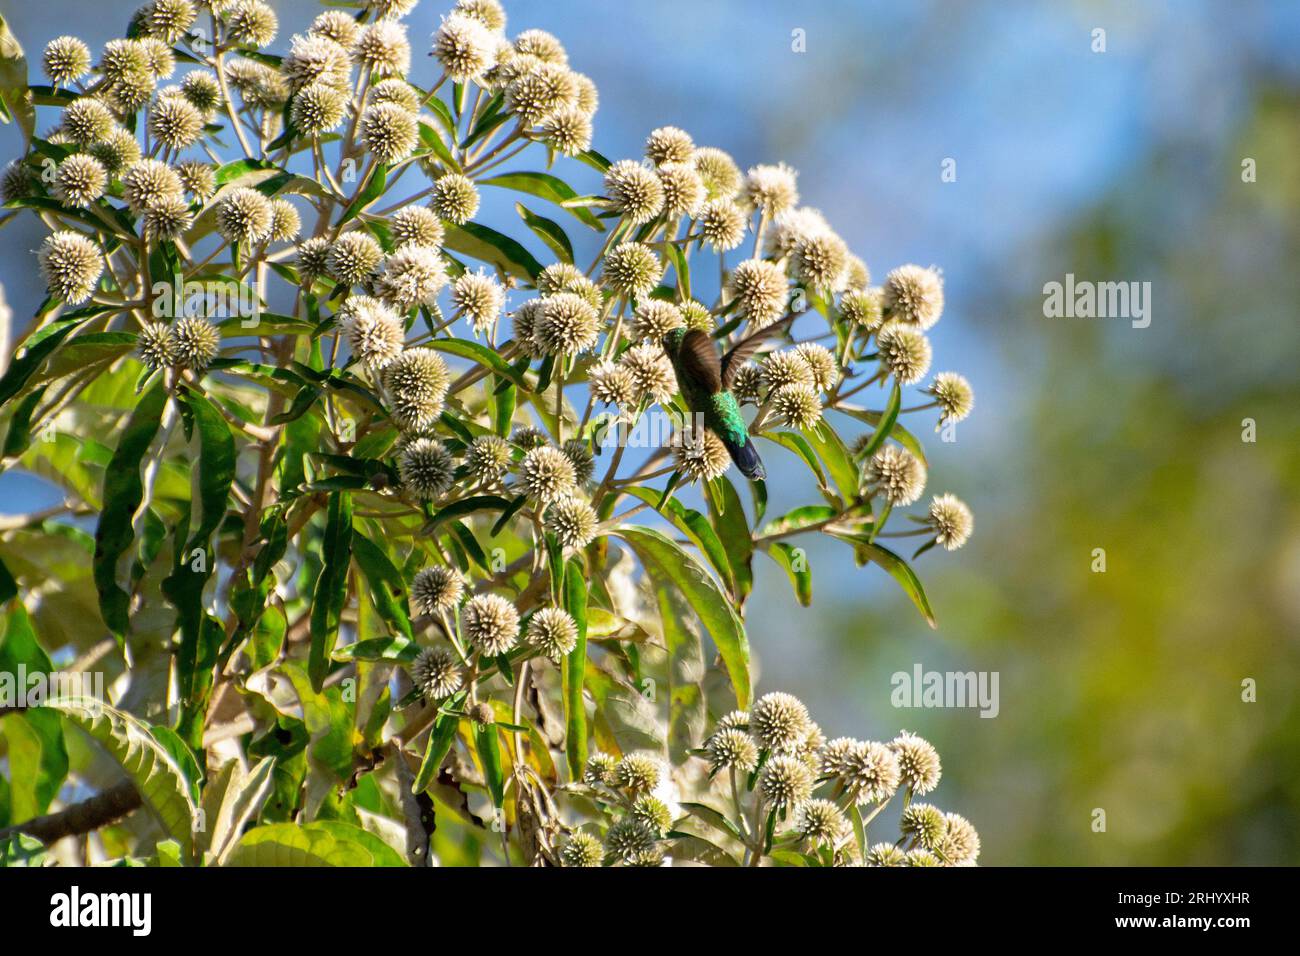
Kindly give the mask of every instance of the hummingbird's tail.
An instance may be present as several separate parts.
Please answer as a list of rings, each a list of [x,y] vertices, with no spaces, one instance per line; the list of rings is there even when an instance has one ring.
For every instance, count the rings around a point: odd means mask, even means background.
[[[762,461],[751,438],[746,435],[743,445],[720,435],[732,459],[744,476],[751,480],[765,480],[766,474]]]

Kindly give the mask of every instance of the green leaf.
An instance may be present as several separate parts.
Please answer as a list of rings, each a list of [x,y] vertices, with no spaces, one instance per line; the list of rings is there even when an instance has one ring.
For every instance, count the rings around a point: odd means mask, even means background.
[[[354,824],[335,820],[318,820],[310,823],[276,823],[258,827],[244,833],[232,850],[225,865],[236,867],[402,867],[408,865],[399,853],[377,836]]]
[[[889,436],[896,440],[920,460],[923,465],[928,465],[922,442],[899,422],[895,421],[889,431]],[[882,413],[860,408],[853,406],[841,405],[838,409],[852,417],[873,425],[879,424],[882,418]]]
[[[27,85],[27,66],[23,50],[6,23],[4,17],[0,14],[0,118],[5,122],[15,120],[22,132],[25,146],[31,140],[35,123],[35,113],[32,95]]]
[[[311,642],[308,669],[312,689],[319,693],[330,668],[330,660],[337,638],[347,591],[347,577],[353,538],[351,495],[344,490],[331,495],[322,550],[323,565],[314,589],[310,621]]]
[[[450,750],[455,740],[459,724],[460,718],[452,713],[440,711],[430,731],[424,756],[412,787],[412,793],[422,793],[437,778],[440,767]],[[467,695],[467,691],[462,690],[446,702],[447,710],[457,710]]]
[[[737,607],[742,606],[751,592],[753,584],[752,564],[753,546],[752,536],[740,498],[729,478],[723,475],[711,482],[712,493],[707,499],[713,524],[728,553],[730,567],[733,573],[732,591]]]
[[[42,327],[32,334],[24,343],[23,354],[13,359],[4,375],[0,379],[0,406],[21,392],[45,360],[76,327],[99,312],[108,311],[107,307],[94,310],[84,310]]]
[[[796,533],[801,530],[834,518],[840,513],[838,509],[825,505],[808,505],[795,508],[783,516],[765,525],[761,532],[763,537]]]
[[[420,652],[420,647],[414,641],[403,636],[367,639],[349,644],[335,650],[332,657],[336,661],[391,661],[405,663],[413,662]]]
[[[532,231],[564,262],[572,264],[575,259],[571,241],[562,228],[552,220],[534,213],[521,203],[515,202],[516,211]]]
[[[806,553],[803,549],[794,547],[784,542],[773,542],[767,550],[769,554],[786,572],[790,579],[798,601],[804,608],[812,604],[812,579],[811,570]]]
[[[788,431],[777,432],[763,432],[760,436],[783,447],[797,455],[811,470],[823,493],[830,497],[836,497],[831,489],[824,469],[814,449],[802,435]]]
[[[901,388],[895,378],[885,411],[879,418],[876,429],[869,440],[856,454],[857,459],[861,461],[870,458],[888,438],[897,420],[901,406]]]
[[[470,340],[445,338],[431,340],[425,347],[473,361],[490,369],[493,373],[509,380],[519,388],[529,392],[528,384],[521,371],[505,362],[496,351],[481,344]]]
[[[413,638],[413,631],[405,604],[406,592],[405,579],[381,548],[354,528],[352,544],[353,554],[367,583],[376,609],[384,620],[399,634],[408,639]]]
[[[675,586],[698,617],[719,651],[734,688],[739,708],[747,709],[751,696],[751,683],[749,671],[749,649],[743,626],[730,603],[707,573],[692,556],[658,531],[643,527],[623,526],[612,532],[629,544],[641,559],[647,571],[658,584]]]
[[[386,192],[388,169],[385,163],[377,163],[364,187],[349,204],[339,220],[339,225],[346,223],[358,215]]]
[[[580,206],[565,206],[566,201],[578,198],[576,191],[561,179],[550,174],[539,172],[511,172],[479,180],[476,183],[481,186],[490,185],[526,193],[559,205],[576,218],[598,232],[604,232],[604,225],[587,209]]]
[[[852,502],[858,497],[860,477],[858,469],[853,460],[852,454],[838,435],[828,424],[823,423],[816,427],[803,430],[804,436],[816,451],[825,465],[826,469],[839,491],[840,498],[846,503]]]
[[[740,840],[744,839],[742,832],[732,820],[720,811],[701,803],[684,802],[680,804],[681,808],[691,815],[713,827],[723,833]]]
[[[504,272],[530,283],[534,282],[542,267],[536,258],[525,248],[514,239],[490,227],[474,222],[467,222],[461,225],[447,225],[444,241],[445,248],[461,253],[490,264]]]
[[[498,729],[495,723],[483,725],[474,723],[475,742],[487,787],[495,808],[502,808],[504,800],[504,781]]]
[[[588,738],[584,683],[587,662],[588,590],[584,567],[575,559],[570,559],[565,576],[564,608],[577,622],[578,638],[574,648],[565,658],[563,673],[563,687],[566,729],[565,740],[566,754],[571,781],[580,779],[588,756]]]
[[[49,702],[49,707],[62,713],[68,720],[94,738],[117,762],[135,785],[144,805],[160,824],[165,834],[178,843],[187,862],[193,859],[193,831],[197,808],[190,795],[190,788],[184,773],[170,752],[156,737],[149,726],[134,716],[96,700],[85,698],[60,698]]]
[[[661,493],[655,489],[636,486],[630,486],[624,489],[625,493],[638,498],[658,508],[700,551],[710,562],[728,587],[734,587],[733,569],[725,546],[704,515],[685,506],[676,499],[669,499],[660,507]]]
[[[669,710],[668,739],[669,755],[674,764],[683,763],[692,750],[701,744],[707,719],[707,706],[703,686],[706,665],[700,636],[693,620],[688,624],[689,615],[684,603],[672,588],[658,588],[657,593],[660,622],[668,656]]]
[[[685,255],[681,247],[670,242],[665,244],[666,255],[673,265],[676,281],[676,288],[678,296],[683,300],[691,298],[691,285],[689,265]]]
[[[932,629],[937,627],[933,612],[920,580],[907,562],[891,551],[877,544],[871,543],[860,536],[842,536],[855,544],[855,549],[859,555],[876,563],[886,570],[900,585],[912,600]]]
[[[159,429],[163,410],[169,396],[160,379],[141,399],[130,419],[105,472],[102,499],[104,503],[95,537],[94,578],[104,621],[122,645],[129,627],[129,595],[117,584],[117,567],[119,559],[130,547],[134,538],[132,520],[143,498],[143,484],[140,472],[141,462]]]
[[[9,793],[9,823],[21,822],[45,813],[58,793],[67,775],[69,763],[61,722],[57,714],[37,707],[23,712],[8,714],[0,721],[7,747],[8,770],[12,783]],[[19,686],[20,676],[23,682],[31,675],[52,673],[55,668],[38,642],[25,608],[16,601],[7,614],[4,634],[0,641],[0,686],[11,692],[27,688]]]

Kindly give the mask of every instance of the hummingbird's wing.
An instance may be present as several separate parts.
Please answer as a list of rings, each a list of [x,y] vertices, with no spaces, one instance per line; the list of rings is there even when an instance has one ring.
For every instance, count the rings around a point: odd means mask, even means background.
[[[763,341],[778,333],[783,332],[796,317],[803,313],[792,313],[779,321],[750,334],[739,342],[723,357],[721,365],[721,383],[723,388],[730,389],[738,370],[755,354]]]
[[[678,359],[682,369],[688,379],[706,390],[709,395],[721,392],[723,379],[717,347],[711,337],[703,331],[692,330],[685,333],[681,341],[678,352]]]

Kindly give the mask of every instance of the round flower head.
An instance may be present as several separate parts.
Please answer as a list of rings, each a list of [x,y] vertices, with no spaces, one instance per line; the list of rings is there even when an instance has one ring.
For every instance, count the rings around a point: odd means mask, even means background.
[[[405,75],[410,70],[411,50],[405,27],[392,20],[379,20],[363,28],[352,51],[354,59],[365,68],[382,76]]]
[[[554,607],[547,607],[539,610],[530,618],[525,635],[525,641],[530,645],[554,661],[568,654],[576,647],[578,635],[577,623],[565,610]]]
[[[812,386],[804,384],[793,384],[783,386],[773,392],[770,399],[774,410],[782,422],[794,428],[801,429],[812,428],[821,420],[822,414],[821,400],[817,392]]]
[[[177,364],[196,372],[202,372],[218,354],[220,343],[220,334],[216,326],[205,318],[198,316],[187,316],[176,321],[173,325],[173,339]]]
[[[128,77],[148,74],[148,58],[143,45],[133,39],[114,39],[106,43],[101,55],[98,70],[109,84],[118,84]]]
[[[640,821],[655,833],[656,837],[661,836],[671,828],[673,820],[671,811],[665,803],[657,798],[648,794],[642,794],[636,798],[631,809],[630,813],[633,818]]]
[[[695,330],[707,332],[712,332],[715,325],[714,318],[708,307],[693,299],[686,299],[678,304],[678,308],[682,316],[685,327],[689,330]]]
[[[846,283],[848,289],[857,290],[864,290],[869,287],[871,275],[867,264],[860,257],[850,254],[846,271]]]
[[[893,269],[886,277],[883,288],[883,305],[890,318],[929,329],[941,318],[944,301],[942,277],[935,269],[909,264]]]
[[[154,80],[162,79],[171,77],[175,70],[176,64],[175,57],[168,43],[158,37],[145,37],[138,40],[145,56],[147,74]]]
[[[794,348],[794,355],[808,367],[811,374],[811,383],[816,390],[824,392],[833,388],[839,377],[839,372],[835,357],[826,347],[814,342],[804,342]]]
[[[291,119],[297,129],[306,135],[317,136],[337,128],[343,122],[347,106],[347,95],[337,88],[326,83],[316,82],[303,87],[293,98],[291,110]]]
[[[273,212],[270,200],[255,189],[240,187],[228,192],[217,204],[217,229],[221,236],[230,242],[251,245],[261,242],[269,237],[272,224]]]
[[[733,710],[718,720],[715,732],[728,729],[749,730],[751,721],[750,712],[743,710]]]
[[[193,215],[186,200],[180,196],[167,196],[147,208],[143,215],[144,228],[147,234],[161,240],[173,240],[189,229],[193,222]]]
[[[509,85],[507,92],[510,109],[519,117],[522,124],[527,127],[536,126],[558,111],[578,106],[578,84],[573,73],[566,66],[553,63],[541,62],[516,77]]]
[[[148,73],[132,74],[128,75],[103,94],[105,103],[120,115],[137,112],[147,104],[152,95],[156,84],[152,75]]]
[[[844,287],[847,273],[848,251],[845,242],[832,232],[822,231],[803,238],[796,245],[792,258],[792,266],[795,276],[808,287],[823,291],[835,291]]]
[[[361,124],[361,135],[366,147],[379,162],[391,164],[406,158],[413,152],[418,142],[418,123],[415,115],[403,107],[393,103],[379,103],[368,106],[362,115]]]
[[[659,784],[663,770],[662,764],[658,758],[649,754],[634,753],[625,755],[618,763],[613,773],[613,786],[639,793],[647,793],[654,790]]]
[[[749,259],[739,263],[732,273],[728,286],[729,295],[738,301],[740,312],[748,318],[755,328],[762,328],[775,322],[783,313],[789,293],[787,279],[781,268],[774,263],[760,259]]]
[[[445,286],[448,280],[445,264],[435,247],[422,245],[407,244],[398,248],[385,260],[383,273],[376,285],[378,293],[402,311],[406,311],[418,305],[433,303],[439,290]]]
[[[156,0],[146,9],[149,34],[170,43],[174,43],[181,39],[197,17],[197,10],[190,0]]]
[[[55,193],[65,205],[77,207],[87,207],[96,201],[105,191],[108,180],[108,175],[103,165],[95,158],[86,154],[72,154],[62,161],[57,167],[54,186]]]
[[[764,245],[765,253],[773,259],[792,257],[801,242],[815,236],[832,233],[831,227],[820,211],[807,207],[798,207],[786,211],[774,217],[766,234]],[[792,272],[797,278],[798,273],[791,262]]]
[[[434,614],[449,610],[458,604],[464,592],[463,580],[458,573],[446,566],[435,566],[420,570],[412,581],[411,594],[411,602],[421,614]]]
[[[653,848],[655,836],[652,830],[640,821],[628,816],[614,823],[609,829],[605,838],[604,847],[607,855],[615,860],[632,864]]]
[[[342,311],[340,325],[352,354],[356,360],[371,369],[383,369],[401,354],[405,335],[404,326],[399,316],[384,304],[368,296],[352,296],[347,301]]]
[[[614,774],[618,761],[611,755],[600,752],[591,755],[586,762],[583,773],[583,782],[590,786],[601,786],[612,785],[614,781]]]
[[[913,803],[904,810],[900,818],[900,829],[903,834],[913,838],[923,847],[930,850],[937,848],[946,833],[947,826],[943,813],[928,803]]]
[[[42,58],[42,68],[54,86],[66,85],[78,79],[89,72],[92,60],[90,51],[86,44],[76,37],[64,35],[49,42],[45,47]]]
[[[512,460],[512,448],[505,439],[493,434],[486,434],[477,437],[467,446],[465,454],[465,465],[469,474],[486,485],[496,485],[505,475]]]
[[[778,755],[771,758],[764,766],[759,776],[758,787],[765,801],[774,808],[781,809],[796,807],[811,798],[814,781],[811,771],[804,762],[793,756]]]
[[[894,445],[887,445],[875,453],[864,470],[864,477],[868,486],[878,490],[894,506],[910,505],[919,498],[924,489],[927,475],[925,466],[911,452]]]
[[[742,200],[748,208],[759,210],[770,219],[799,203],[795,171],[784,164],[755,166],[748,171],[740,190]]]
[[[563,496],[551,503],[546,511],[545,528],[554,534],[562,549],[575,550],[584,548],[595,538],[598,524],[598,516],[588,503],[574,496]]]
[[[115,176],[141,160],[140,147],[134,136],[126,130],[117,126],[105,138],[87,147],[89,154],[100,160],[109,174]]]
[[[408,206],[396,211],[389,223],[389,230],[396,248],[412,245],[436,248],[441,246],[444,240],[444,228],[440,220],[429,208],[421,206]]]
[[[205,200],[213,195],[216,189],[215,174],[214,168],[205,162],[190,161],[179,164],[175,169],[185,191],[197,200]]]
[[[169,367],[176,363],[176,350],[170,326],[164,322],[145,321],[141,326],[137,338],[137,351],[142,362],[150,369]]]
[[[588,381],[592,396],[597,401],[605,404],[628,405],[635,403],[638,390],[632,373],[623,366],[607,360],[601,360],[588,368]]]
[[[568,156],[576,156],[590,148],[593,135],[593,128],[590,112],[584,110],[579,106],[570,106],[559,109],[545,117],[541,125],[544,140],[558,152]]]
[[[575,473],[575,484],[584,485],[593,475],[595,463],[594,457],[585,440],[576,438],[565,442],[562,449],[573,465]]]
[[[840,303],[840,311],[851,322],[872,331],[880,326],[883,320],[883,306],[880,291],[861,288],[851,288],[842,295]]]
[[[739,169],[730,155],[719,149],[712,147],[702,147],[695,150],[692,160],[703,181],[709,199],[731,199],[739,192],[742,181],[742,177]]]
[[[858,741],[843,755],[838,777],[847,795],[858,804],[876,803],[889,798],[896,791],[900,781],[900,769],[894,752],[881,743]]]
[[[909,851],[905,854],[903,865],[911,867],[937,867],[942,865],[941,860],[928,850],[922,848],[918,848]]]
[[[313,280],[327,274],[331,244],[327,237],[312,237],[300,243],[297,247],[297,256],[296,263],[301,279],[308,284]]]
[[[620,365],[630,371],[638,391],[638,400],[648,398],[661,403],[671,400],[678,390],[675,374],[671,362],[660,345],[650,342],[641,342],[625,350],[619,360]]]
[[[255,47],[264,47],[273,41],[278,31],[278,19],[273,9],[261,0],[238,0],[224,16],[230,39],[240,44]]]
[[[301,218],[296,208],[287,199],[278,198],[271,200],[271,224],[268,238],[273,241],[292,241],[297,237],[301,229]]]
[[[791,385],[803,385],[812,387],[814,382],[813,373],[808,364],[796,350],[781,350],[769,353],[764,359],[761,367],[764,384],[773,391]]]
[[[812,843],[833,845],[846,835],[849,828],[848,821],[833,801],[822,799],[808,800],[799,807],[795,817],[795,827],[800,836]]]
[[[694,216],[706,197],[702,179],[690,163],[669,163],[660,166],[658,170],[664,196],[663,205],[664,212],[671,220],[684,215]]]
[[[600,866],[604,856],[604,848],[600,840],[584,830],[578,830],[571,834],[560,850],[560,861],[563,867],[578,867],[587,868]]]
[[[431,195],[430,205],[440,218],[457,225],[463,224],[475,215],[479,207],[479,194],[473,182],[465,176],[453,173],[442,176],[433,183]]]
[[[907,865],[906,853],[891,843],[882,842],[873,845],[867,853],[866,862],[868,866],[885,867],[894,867]]]
[[[658,216],[664,206],[664,184],[656,173],[633,160],[620,160],[609,167],[604,176],[605,191],[616,207],[629,222],[635,225],[647,222]]]
[[[547,266],[537,275],[536,286],[541,295],[548,296],[564,291],[571,291],[570,285],[583,278],[582,273],[572,263],[558,262]]]
[[[763,748],[778,753],[791,752],[801,744],[808,732],[812,723],[805,705],[794,696],[786,693],[774,692],[759,698],[750,711],[750,730]]]
[[[973,390],[967,380],[959,374],[951,372],[941,372],[936,375],[934,381],[925,391],[934,397],[941,410],[940,418],[936,431],[949,422],[961,422],[972,412],[974,401]]]
[[[112,113],[106,105],[99,100],[84,97],[74,101],[63,110],[61,129],[71,142],[81,146],[89,146],[108,137],[117,125]]]
[[[648,296],[658,284],[664,272],[664,266],[649,246],[635,242],[623,242],[606,254],[603,269],[603,279],[606,286],[617,294],[629,298],[639,299]]]
[[[520,349],[531,358],[539,358],[545,355],[534,336],[536,326],[542,315],[545,305],[545,300],[539,298],[526,301],[518,306],[512,314],[514,338]]]
[[[520,484],[525,494],[546,504],[568,495],[575,489],[576,476],[572,462],[562,451],[550,446],[542,446],[531,450],[526,454],[520,466],[519,475]]]
[[[104,259],[99,247],[91,240],[75,231],[66,230],[52,234],[45,239],[38,254],[40,270],[53,296],[75,306],[89,299],[103,271]]]
[[[732,384],[732,392],[740,403],[757,404],[760,398],[764,383],[762,368],[755,364],[747,362],[738,369]]]
[[[658,342],[671,331],[685,327],[685,321],[681,311],[672,303],[657,299],[646,299],[637,306],[635,313],[634,334],[637,339]]]
[[[734,767],[739,771],[747,773],[752,771],[758,762],[758,750],[753,740],[748,733],[739,729],[721,729],[713,734],[707,741],[706,746],[711,772],[715,774],[720,770]]]
[[[417,0],[366,0],[365,5],[368,9],[374,11],[377,17],[382,18],[397,19],[405,16],[411,12],[417,4]]]
[[[403,487],[421,500],[435,499],[447,491],[453,483],[455,466],[450,452],[436,439],[421,437],[408,442],[403,448],[399,458],[399,473]]]
[[[330,274],[335,280],[346,286],[357,285],[370,278],[383,258],[383,251],[379,244],[369,233],[357,230],[341,234],[330,247],[327,257],[327,267]]]
[[[674,444],[674,466],[687,482],[709,482],[725,473],[731,462],[730,455],[721,439],[710,429],[704,428],[698,431],[688,429],[680,433]]]
[[[390,103],[397,105],[410,112],[418,113],[421,105],[420,97],[411,85],[399,78],[389,78],[380,81],[371,88],[369,96],[371,104]]]
[[[514,41],[515,51],[520,54],[532,56],[544,62],[563,66],[568,64],[567,54],[562,44],[554,35],[539,29],[529,29],[519,34]]]
[[[219,82],[213,74],[207,71],[192,71],[183,78],[180,89],[182,96],[206,118],[210,118],[221,105],[223,101]]]
[[[528,450],[548,445],[549,439],[545,431],[534,426],[528,425],[515,430],[511,437],[511,442],[518,447]]]
[[[679,163],[688,163],[693,159],[695,148],[691,136],[680,128],[665,126],[652,131],[646,141],[645,151],[647,158],[657,166]]]
[[[740,206],[728,198],[709,200],[698,214],[698,228],[705,242],[716,251],[727,251],[738,247],[743,240],[748,224],[748,218]]]
[[[456,82],[462,83],[480,75],[495,66],[497,44],[495,36],[480,19],[462,13],[454,12],[443,20],[433,39],[433,53],[447,75]]]
[[[452,285],[450,298],[453,305],[470,323],[475,331],[482,331],[492,326],[498,320],[505,298],[505,292],[496,279],[481,272],[477,273],[465,272]]]
[[[443,699],[454,694],[461,688],[463,681],[463,673],[451,649],[439,647],[422,650],[413,663],[410,672],[412,681],[426,699],[431,701]]]
[[[954,495],[944,494],[933,497],[929,507],[929,523],[937,532],[936,541],[950,551],[957,550],[968,540],[973,530],[973,516],[968,506]]]
[[[389,396],[392,415],[399,426],[410,431],[418,431],[429,427],[442,411],[444,398],[450,383],[450,376],[445,362],[435,351],[423,348],[405,349],[384,370],[384,387]]]
[[[319,34],[294,35],[289,52],[283,59],[281,69],[283,76],[288,80],[291,90],[298,90],[312,83],[319,82],[336,88],[345,89],[350,82],[351,66],[348,50],[330,38]]]
[[[903,385],[914,384],[924,378],[928,371],[932,360],[932,350],[928,339],[917,326],[891,319],[883,325],[877,334],[877,343],[881,364]]]
[[[487,656],[496,656],[505,653],[516,645],[519,628],[519,617],[514,605],[501,596],[493,594],[482,594],[471,597],[462,609],[461,620],[462,628],[467,640]]]
[[[978,857],[981,847],[980,839],[977,832],[969,820],[958,814],[949,812],[944,815],[947,826],[945,835],[939,850],[948,862],[957,865],[973,863]]]
[[[319,14],[313,22],[308,33],[328,38],[349,51],[354,47],[362,28],[355,18],[342,10],[330,10]]]
[[[573,72],[572,76],[577,86],[577,98],[576,107],[588,116],[593,116],[598,109],[599,101],[599,93],[594,81],[584,74]]]

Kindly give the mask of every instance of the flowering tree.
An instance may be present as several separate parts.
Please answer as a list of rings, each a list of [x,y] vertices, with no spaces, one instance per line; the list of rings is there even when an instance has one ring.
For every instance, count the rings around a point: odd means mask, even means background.
[[[4,219],[29,209],[50,229],[37,255],[49,291],[2,379],[4,465],[42,475],[63,494],[58,506],[5,519],[0,540],[0,597],[7,603],[0,671],[30,675],[3,704],[9,777],[0,791],[4,859],[81,858],[58,837],[93,832],[88,858],[225,863],[659,864],[667,857],[713,864],[973,863],[979,848],[969,822],[920,802],[941,776],[934,747],[907,732],[887,743],[824,737],[801,702],[780,692],[754,698],[743,613],[759,554],[778,563],[806,605],[814,580],[798,535],[827,534],[894,578],[933,624],[926,596],[908,561],[886,539],[959,548],[972,530],[969,509],[949,494],[910,514],[927,481],[924,451],[900,415],[935,408],[945,428],[969,414],[972,391],[959,374],[930,375],[929,330],[944,306],[937,272],[905,264],[873,288],[867,268],[817,211],[799,205],[795,172],[782,164],[749,169],[673,127],[650,132],[644,158],[611,162],[590,147],[598,93],[551,34],[528,29],[510,38],[497,0],[462,0],[432,28],[437,75],[426,89],[411,80],[410,0],[380,0],[323,13],[274,54],[278,17],[261,0],[153,0],[96,56],[74,36],[52,40],[40,59],[47,83],[30,85],[20,47],[0,20],[0,94],[28,149],[3,172]],[[813,475],[819,498],[780,516],[767,514],[764,458],[782,455]],[[895,797],[906,806],[900,835],[872,844],[869,823]],[[102,676],[106,701],[63,685],[80,672]],[[66,781],[88,784],[97,795],[74,805],[60,795]],[[904,392],[929,381],[917,406],[904,409]],[[584,194],[550,170],[593,184]]]

